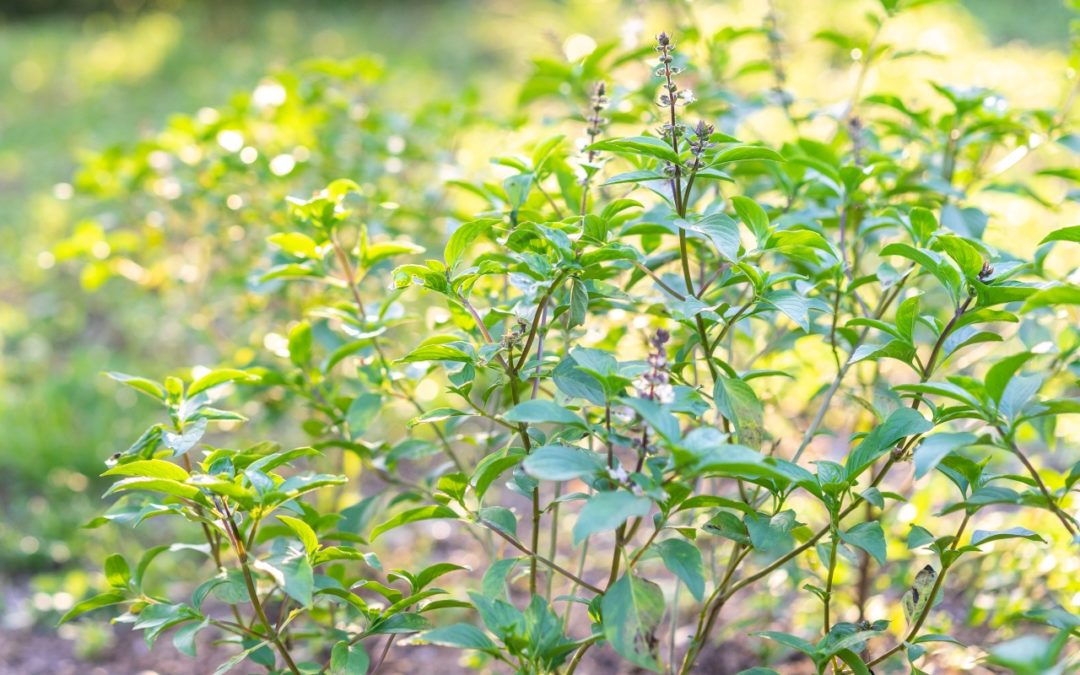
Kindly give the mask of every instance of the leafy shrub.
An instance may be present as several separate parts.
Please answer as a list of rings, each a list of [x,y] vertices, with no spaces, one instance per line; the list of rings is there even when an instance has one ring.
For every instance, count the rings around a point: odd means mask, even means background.
[[[97,523],[184,520],[203,541],[150,547],[134,567],[119,554],[104,562],[109,590],[78,604],[64,619],[113,604],[152,642],[170,628],[177,648],[191,654],[203,629],[237,643],[238,651],[218,673],[249,660],[275,672],[373,672],[408,643],[462,648],[473,666],[520,672],[574,672],[596,644],[609,646],[628,666],[685,674],[701,664],[712,641],[734,630],[721,617],[737,596],[751,608],[738,621],[779,647],[760,655],[766,665],[793,650],[824,671],[862,673],[934,656],[957,638],[934,632],[941,600],[997,541],[1077,544],[1073,494],[1080,472],[1042,450],[1057,443],[1059,416],[1080,412],[1075,391],[1079,286],[1056,278],[1047,260],[1056,247],[1080,243],[1080,227],[1052,231],[1027,258],[983,240],[989,216],[966,200],[991,188],[1031,200],[1039,195],[1001,177],[1049,139],[1069,148],[1068,111],[1012,109],[995,92],[933,84],[941,104],[919,109],[899,94],[863,94],[865,74],[876,62],[910,55],[877,39],[882,25],[916,2],[882,1],[869,40],[828,32],[820,37],[860,60],[855,91],[838,109],[794,99],[785,88],[785,51],[775,14],[763,28],[702,35],[692,25],[641,50],[603,43],[577,64],[539,59],[521,89],[520,103],[570,108],[563,126],[584,143],[553,133],[517,155],[495,157],[503,180],[451,181],[474,205],[443,242],[406,217],[376,234],[368,225],[387,199],[417,214],[445,213],[423,170],[394,185],[377,154],[370,169],[289,202],[269,233],[266,253],[222,242],[220,273],[251,285],[256,320],[289,328],[250,339],[272,351],[252,366],[155,379],[110,374],[162,406],[163,418],[109,463],[116,503]],[[1022,616],[1048,628],[997,646],[988,659],[1018,672],[1063,672],[1076,662],[1067,642],[1080,620],[1045,595]],[[235,448],[204,443],[211,428],[245,420],[220,402],[238,384],[285,417],[300,410],[311,445],[289,449],[267,441]],[[405,547],[423,528],[464,534],[454,553],[484,561],[471,580],[455,559],[387,570],[374,551],[387,539]],[[156,557],[192,550],[209,558],[190,602],[163,595],[145,582]],[[791,140],[744,142],[732,135],[752,111],[782,115]],[[783,591],[786,604],[811,608],[802,627],[782,610],[783,631],[752,611]],[[769,58],[745,64],[734,62],[731,47],[751,39]],[[237,290],[222,315],[223,326],[242,315],[251,295]],[[939,514],[913,524],[905,514],[916,500],[939,507]],[[377,125],[356,136],[358,152],[384,144]],[[1038,529],[989,525],[1037,511]],[[195,135],[221,141],[215,119]],[[419,144],[418,162],[440,142],[434,136]],[[766,73],[765,90],[735,87]],[[1048,167],[1042,173],[1072,180],[1074,169]],[[318,144],[331,162],[341,138]],[[650,78],[632,78],[647,58]],[[229,173],[228,156],[208,176]]]

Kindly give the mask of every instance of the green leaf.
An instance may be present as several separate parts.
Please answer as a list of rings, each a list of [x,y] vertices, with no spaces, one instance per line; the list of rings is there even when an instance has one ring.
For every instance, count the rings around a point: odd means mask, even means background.
[[[127,587],[131,579],[131,572],[128,564],[123,556],[119,554],[112,554],[106,558],[104,565],[104,570],[107,582],[114,588],[123,589]]]
[[[803,639],[791,634],[777,631],[763,631],[752,634],[755,636],[767,638],[811,656],[815,654],[816,650],[814,645]]]
[[[314,240],[300,232],[286,232],[284,233],[276,233],[268,237],[267,241],[290,255],[298,257],[313,259],[317,259],[321,258],[318,251],[318,245]]]
[[[880,565],[884,565],[886,561],[886,543],[884,533],[879,523],[875,521],[861,522],[846,531],[840,531],[841,538],[847,543],[862,549],[869,553]]]
[[[388,531],[403,525],[414,522],[433,519],[455,519],[459,517],[450,507],[443,505],[429,505],[408,510],[393,517],[374,528],[371,533],[370,540],[374,541],[378,537]]]
[[[536,399],[522,402],[507,411],[503,418],[508,422],[517,423],[554,423],[582,427],[586,426],[584,421],[574,413],[556,404],[552,401],[544,399]]]
[[[247,658],[265,646],[268,642],[262,641],[247,649],[233,656],[218,666],[212,675],[222,675],[241,663]]]
[[[162,440],[165,446],[172,450],[172,456],[179,456],[186,453],[198,444],[204,435],[208,425],[208,418],[200,417],[193,422],[184,425],[181,432],[163,431]]]
[[[495,643],[480,629],[470,624],[460,623],[437,628],[419,634],[410,640],[410,642],[484,651],[497,649]]]
[[[913,207],[909,215],[917,240],[925,242],[938,229],[939,225],[937,219],[932,212],[927,209],[920,207]]]
[[[972,534],[970,544],[972,546],[978,546],[982,544],[1004,539],[1021,538],[1042,543],[1046,541],[1038,534],[1028,529],[1021,527],[1015,527],[1006,530],[996,531],[975,530]]]
[[[803,331],[810,331],[809,317],[810,301],[804,296],[794,291],[788,290],[769,291],[763,298],[763,301],[779,310],[799,326]]]
[[[444,250],[444,259],[447,267],[453,269],[469,246],[482,234],[490,230],[496,221],[489,219],[483,219],[462,224],[450,235]]]
[[[569,296],[569,311],[567,315],[567,328],[573,328],[584,323],[588,311],[589,299],[589,295],[585,283],[580,279],[576,277],[572,278]]]
[[[233,369],[216,369],[204,375],[193,382],[188,389],[186,397],[190,398],[213,387],[223,384],[231,382],[254,383],[260,380],[258,376],[241,370]]]
[[[201,494],[199,488],[173,480],[144,477],[132,477],[114,483],[106,492],[105,496],[118,492],[132,490],[140,490],[160,493],[190,499],[197,499]]]
[[[357,440],[364,436],[380,413],[383,400],[380,394],[372,392],[366,392],[358,395],[352,400],[346,413],[346,419],[351,440]]]
[[[754,548],[767,554],[778,555],[785,553],[794,547],[794,539],[791,532],[797,524],[795,512],[789,509],[772,516],[757,513],[747,514],[743,519]]]
[[[656,643],[654,633],[663,617],[665,606],[663,592],[655,583],[627,574],[616,581],[602,597],[601,606],[604,636],[616,652],[635,665],[655,671],[659,671],[659,664],[649,645]]]
[[[596,533],[614,530],[632,517],[644,517],[651,510],[652,502],[648,497],[634,495],[626,490],[599,492],[589,498],[579,515],[573,529],[574,544],[578,545],[589,536]]]
[[[447,574],[458,571],[471,571],[469,567],[449,562],[441,562],[425,567],[421,572],[416,575],[415,587],[417,590],[424,589],[437,579]]]
[[[714,403],[722,415],[733,423],[740,443],[753,449],[759,448],[762,440],[764,410],[752,387],[743,380],[722,375],[717,378],[714,388]]]
[[[588,146],[586,150],[612,151],[614,152],[646,155],[674,163],[678,163],[678,155],[669,144],[659,138],[644,136],[636,136],[623,138],[609,139]]]
[[[1080,243],[1080,226],[1070,226],[1053,231],[1040,241],[1040,245],[1056,241],[1062,241],[1067,242]]]
[[[523,465],[526,471],[536,479],[562,481],[571,480],[594,474],[604,467],[602,459],[596,453],[578,448],[555,445],[549,445],[534,449],[530,455],[525,458]]]
[[[126,385],[159,401],[165,402],[166,397],[166,393],[163,387],[158,383],[148,379],[117,372],[105,372],[106,376],[116,381]]]
[[[190,476],[186,470],[174,463],[162,460],[151,459],[153,460],[140,460],[118,465],[104,472],[102,476],[118,475],[139,477],[158,478],[182,482],[187,480]]]
[[[361,252],[362,258],[362,267],[366,269],[371,267],[383,260],[401,255],[412,254],[419,254],[425,251],[423,247],[409,241],[389,241],[366,245]]]
[[[659,172],[646,170],[637,170],[639,171],[624,172],[611,177],[602,184],[603,186],[630,183],[637,183],[658,180],[668,180],[665,176]]]
[[[111,591],[93,597],[80,602],[75,605],[66,613],[61,618],[58,625],[62,625],[70,620],[88,612],[104,607],[118,604],[127,601],[127,595],[118,591]]]
[[[976,248],[959,236],[938,234],[936,240],[943,250],[957,265],[967,279],[977,279],[982,269],[984,262],[982,256]]]
[[[926,475],[936,467],[939,462],[951,453],[956,450],[975,443],[976,439],[975,434],[964,432],[957,433],[939,433],[927,437],[919,444],[914,453],[915,478],[919,479]]]
[[[739,218],[751,231],[760,245],[767,240],[769,233],[769,219],[765,210],[752,199],[742,196],[732,196],[731,201]]]
[[[366,675],[369,667],[369,658],[363,647],[359,644],[351,644],[346,641],[339,641],[334,646],[331,652],[329,675]]]
[[[492,599],[509,600],[507,578],[523,559],[519,557],[498,560],[490,564],[484,573],[481,582],[481,589],[483,596]]]
[[[959,272],[948,262],[942,259],[940,255],[934,252],[914,247],[904,243],[896,242],[884,247],[879,254],[883,257],[892,256],[900,256],[916,262],[919,266],[936,277],[949,293],[953,301],[954,305],[958,305],[963,285]]]
[[[780,162],[785,161],[782,155],[769,148],[761,146],[753,146],[745,145],[741,146],[732,147],[718,153],[713,162],[718,165],[738,161],[756,160]]]
[[[1000,402],[1005,389],[1018,371],[1034,355],[1030,352],[1021,352],[1002,359],[989,368],[985,376],[985,389],[993,401]]]
[[[851,453],[845,463],[848,479],[852,481],[881,456],[900,440],[912,435],[924,433],[933,428],[933,424],[912,408],[904,407],[896,410],[885,421],[864,437],[862,441]]]
[[[306,367],[310,362],[312,357],[313,341],[311,326],[307,321],[300,321],[290,329],[288,337],[288,349],[290,362],[300,368]]]
[[[278,515],[277,518],[287,525],[298,537],[304,546],[308,554],[314,554],[319,548],[319,544],[317,536],[314,530],[304,521],[294,517],[282,515]]]
[[[174,633],[172,641],[175,648],[180,652],[192,658],[196,658],[196,638],[198,633],[209,626],[209,617],[199,622],[195,623],[190,623],[181,627]]]
[[[692,596],[699,601],[703,599],[705,587],[704,569],[700,550],[688,541],[673,538],[665,540],[654,545],[666,567],[674,574],[685,583]]]
[[[912,525],[907,538],[906,545],[911,551],[928,545],[934,542],[935,538],[931,532],[920,526],[916,525]]]
[[[741,243],[740,233],[737,223],[726,214],[721,211],[708,215],[695,223],[689,225],[688,229],[692,229],[701,232],[706,235],[716,248],[723,258],[731,262],[737,261]]]
[[[836,655],[839,658],[851,668],[853,675],[872,675],[872,673],[860,657],[854,652],[848,649],[844,649],[837,652]]]
[[[622,402],[641,416],[661,437],[670,442],[678,442],[680,435],[680,430],[678,421],[672,413],[665,409],[655,401],[641,398],[623,398]]]
[[[427,619],[418,613],[405,612],[396,614],[378,622],[367,631],[368,635],[385,634],[394,634],[415,633],[430,628],[431,624]]]
[[[1040,290],[1028,297],[1021,309],[1021,314],[1035,309],[1065,305],[1080,305],[1080,287],[1068,285],[1059,285]]]
[[[284,592],[305,608],[311,606],[314,589],[314,577],[312,568],[305,553],[297,549],[291,549],[283,553],[264,560],[254,560],[253,567],[271,576]]]
[[[452,346],[441,344],[430,344],[420,346],[412,351],[404,357],[394,362],[398,364],[416,362],[437,361],[472,362],[473,358],[468,354]]]

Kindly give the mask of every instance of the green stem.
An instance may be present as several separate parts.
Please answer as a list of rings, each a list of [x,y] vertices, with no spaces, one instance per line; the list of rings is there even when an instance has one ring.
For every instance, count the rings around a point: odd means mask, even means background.
[[[225,501],[221,501],[223,513],[223,523],[237,554],[245,584],[253,608],[259,620],[263,625],[268,633],[271,641],[275,646],[291,672],[295,675],[300,673],[289,652],[276,631],[274,626],[269,620],[260,601],[254,579],[250,569],[248,554],[241,540],[240,534]]]

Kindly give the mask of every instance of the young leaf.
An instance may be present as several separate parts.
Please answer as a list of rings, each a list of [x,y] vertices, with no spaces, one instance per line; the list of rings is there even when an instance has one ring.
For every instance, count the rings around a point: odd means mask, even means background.
[[[75,604],[69,611],[62,616],[58,624],[61,625],[81,615],[96,609],[121,603],[127,600],[126,594],[116,591],[111,591],[93,597]]]
[[[312,554],[319,549],[319,545],[318,538],[314,530],[305,522],[297,518],[278,514],[277,518],[287,525],[297,536],[301,541],[305,548],[308,554]]]
[[[187,397],[191,398],[202,392],[219,385],[231,382],[253,383],[258,382],[260,378],[257,375],[240,370],[234,369],[218,369],[210,372],[195,380],[189,387],[187,391]]]
[[[131,579],[131,572],[128,564],[123,556],[119,554],[112,554],[106,558],[104,569],[107,581],[113,588],[122,589],[127,587]]]

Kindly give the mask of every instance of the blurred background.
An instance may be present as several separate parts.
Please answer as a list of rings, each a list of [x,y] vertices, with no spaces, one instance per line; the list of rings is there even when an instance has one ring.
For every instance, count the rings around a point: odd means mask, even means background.
[[[92,560],[123,546],[114,528],[82,529],[103,508],[98,473],[120,439],[135,439],[152,413],[134,395],[99,376],[106,369],[161,377],[173,368],[228,360],[241,366],[255,358],[242,350],[222,353],[222,306],[204,315],[193,308],[213,306],[215,295],[198,267],[222,240],[242,247],[244,221],[216,222],[221,203],[250,221],[273,217],[286,194],[302,194],[332,178],[364,172],[361,160],[330,148],[365,147],[363,131],[377,127],[383,137],[421,139],[388,151],[407,162],[412,152],[444,161],[447,175],[411,177],[424,185],[482,163],[484,145],[513,132],[514,105],[535,55],[563,61],[600,40],[634,40],[660,32],[678,11],[667,3],[602,0],[370,1],[0,0],[0,515],[0,672],[89,672],[76,664],[85,662],[102,672],[195,672],[183,664],[170,666],[167,644],[154,656],[102,623],[86,622],[52,631],[56,618],[98,581]],[[874,76],[922,78],[931,69],[962,83],[992,86],[1027,106],[1053,105],[1065,88],[1069,15],[1058,0],[964,0],[916,11],[895,29],[897,43],[911,42],[942,56]],[[791,87],[797,92],[847,91],[851,67],[811,38],[821,28],[866,30],[860,15],[872,5],[858,0],[778,0],[793,61]],[[692,2],[700,21],[714,25],[761,25],[761,1]],[[157,149],[185,145],[193,149],[187,183],[166,181]],[[206,132],[231,118],[259,150],[249,160],[216,160],[213,151],[247,149],[245,138]],[[493,121],[485,139],[450,137],[449,128],[464,115]],[[379,85],[378,110],[357,107],[355,96],[344,108],[336,97],[353,86]],[[225,237],[175,250],[164,242],[207,231]],[[256,129],[259,106],[274,108],[274,132]],[[29,651],[49,656],[53,670],[34,670]],[[268,181],[267,194],[247,195],[243,187]],[[1015,213],[1017,227],[1039,214]],[[385,169],[387,148],[378,148]]]

